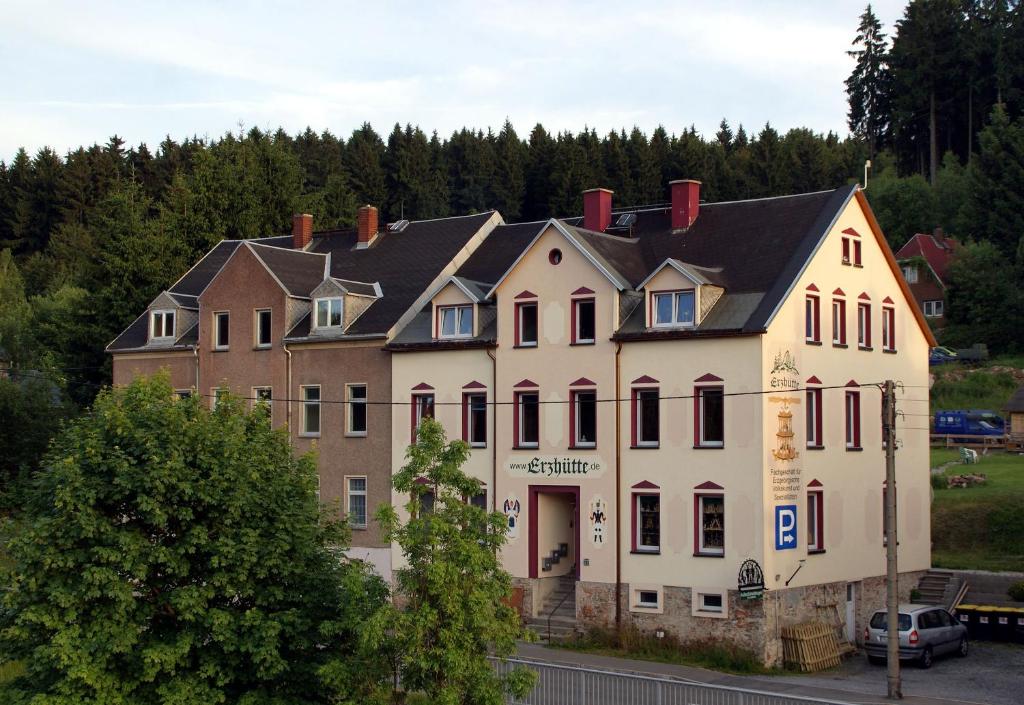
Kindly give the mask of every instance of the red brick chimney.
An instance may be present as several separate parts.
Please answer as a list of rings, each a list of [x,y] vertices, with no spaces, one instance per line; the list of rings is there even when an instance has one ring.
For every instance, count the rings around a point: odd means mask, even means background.
[[[584,229],[600,232],[604,232],[611,225],[612,191],[604,188],[595,188],[583,192],[584,208]]]
[[[695,180],[683,179],[669,182],[671,193],[671,225],[673,230],[685,230],[692,226],[699,214],[699,202],[701,182]]]
[[[378,232],[378,210],[375,206],[366,205],[358,208],[357,225],[358,238],[357,247],[362,248],[368,247],[370,243],[374,240]]]
[[[293,249],[304,249],[311,241],[313,229],[313,216],[310,214],[293,214],[292,239]]]

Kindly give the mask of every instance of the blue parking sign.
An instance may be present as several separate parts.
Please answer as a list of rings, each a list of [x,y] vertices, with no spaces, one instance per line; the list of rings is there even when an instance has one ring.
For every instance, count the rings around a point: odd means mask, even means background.
[[[779,505],[775,507],[775,550],[782,550],[795,549],[797,545],[797,505]]]

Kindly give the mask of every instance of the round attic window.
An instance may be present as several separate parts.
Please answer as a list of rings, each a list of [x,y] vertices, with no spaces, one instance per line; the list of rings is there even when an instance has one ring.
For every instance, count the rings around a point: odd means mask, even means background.
[[[562,260],[562,253],[560,249],[554,248],[549,253],[549,262],[553,265],[558,265]]]

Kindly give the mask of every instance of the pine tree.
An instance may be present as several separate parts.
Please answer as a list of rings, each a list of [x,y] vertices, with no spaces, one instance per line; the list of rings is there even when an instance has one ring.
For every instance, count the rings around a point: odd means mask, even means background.
[[[979,135],[979,152],[969,168],[970,199],[969,210],[973,237],[993,242],[1008,258],[1014,257],[1019,240],[1024,232],[1024,117],[1011,121],[1002,106],[995,106],[988,125]]]
[[[860,18],[860,24],[853,42],[854,50],[848,51],[848,55],[856,59],[856,64],[846,83],[848,98],[848,124],[851,131],[867,141],[871,159],[883,144],[888,128],[889,119],[890,75],[888,69],[888,54],[887,39],[880,22],[869,4]]]
[[[524,181],[525,193],[525,201],[523,219],[528,221],[541,219],[553,216],[548,209],[550,189],[550,175],[554,160],[555,142],[539,122],[532,130],[529,138],[527,158]]]
[[[494,178],[491,190],[492,206],[500,212],[507,222],[513,222],[519,219],[522,213],[525,188],[525,146],[516,133],[510,121],[506,119],[494,142],[495,164]]]
[[[345,148],[345,163],[350,185],[360,205],[367,204],[381,207],[386,199],[386,189],[383,162],[385,149],[382,141],[369,123],[365,123],[359,128],[354,130]]]

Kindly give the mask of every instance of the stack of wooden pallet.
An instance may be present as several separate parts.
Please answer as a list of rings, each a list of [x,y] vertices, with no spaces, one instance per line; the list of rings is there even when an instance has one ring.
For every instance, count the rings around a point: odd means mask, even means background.
[[[805,672],[813,672],[835,667],[841,663],[834,627],[822,622],[811,622],[804,624],[782,628],[783,652],[785,664]]]

